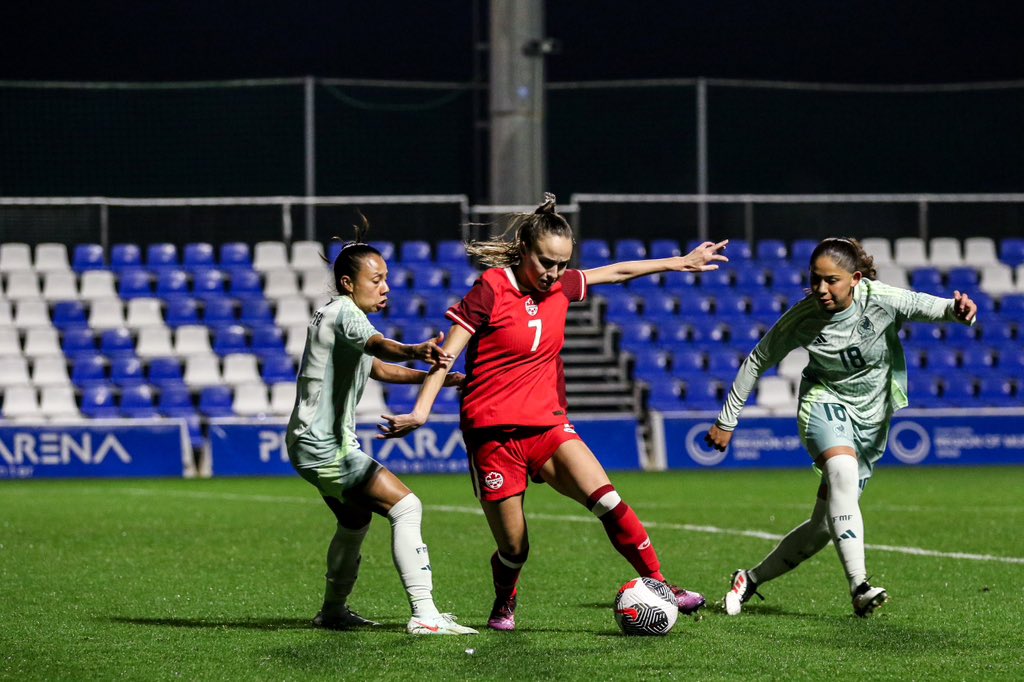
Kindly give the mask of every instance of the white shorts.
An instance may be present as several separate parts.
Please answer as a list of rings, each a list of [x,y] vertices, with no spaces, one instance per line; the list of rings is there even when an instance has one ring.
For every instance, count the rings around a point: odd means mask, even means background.
[[[880,423],[864,424],[856,422],[845,405],[837,399],[833,402],[801,402],[798,414],[798,424],[801,440],[813,459],[817,460],[820,455],[830,448],[844,446],[852,448],[857,455],[859,466],[859,476],[862,481],[871,477],[874,465],[884,454],[887,442],[890,422],[888,416]]]

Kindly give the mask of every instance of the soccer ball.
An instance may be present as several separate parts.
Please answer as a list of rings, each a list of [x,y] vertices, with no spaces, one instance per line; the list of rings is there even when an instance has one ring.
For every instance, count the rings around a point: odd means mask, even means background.
[[[675,596],[666,584],[652,578],[638,577],[628,582],[620,588],[615,600],[614,611],[615,619],[625,635],[667,635],[675,625],[679,612]]]

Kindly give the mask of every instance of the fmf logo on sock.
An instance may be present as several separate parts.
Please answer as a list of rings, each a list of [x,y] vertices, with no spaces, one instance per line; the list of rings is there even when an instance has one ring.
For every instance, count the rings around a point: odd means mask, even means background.
[[[503,477],[500,473],[491,471],[487,473],[484,478],[484,483],[489,489],[494,490],[500,489],[503,485]]]

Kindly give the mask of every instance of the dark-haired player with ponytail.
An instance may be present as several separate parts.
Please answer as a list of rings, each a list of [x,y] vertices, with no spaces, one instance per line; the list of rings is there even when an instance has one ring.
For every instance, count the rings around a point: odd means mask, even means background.
[[[406,630],[414,635],[445,635],[476,634],[475,630],[458,624],[452,615],[438,612],[432,597],[432,573],[427,548],[421,537],[422,506],[420,500],[392,473],[361,450],[355,429],[355,411],[368,377],[387,383],[421,383],[428,373],[391,363],[417,359],[433,366],[444,386],[460,385],[463,375],[445,372],[453,358],[440,348],[444,335],[418,344],[404,344],[385,337],[373,327],[366,314],[381,311],[388,301],[387,266],[379,251],[362,241],[367,225],[364,217],[362,228],[357,228],[356,241],[346,244],[332,264],[337,295],[315,312],[308,326],[307,340],[298,372],[296,402],[287,429],[286,445],[291,462],[301,476],[315,486],[338,521],[336,531],[328,550],[324,604],[312,623],[319,628],[342,629],[376,624],[351,611],[346,602],[358,575],[361,547],[374,512],[387,518],[392,526],[392,555],[413,611]]]
[[[468,451],[474,488],[498,548],[491,559],[495,599],[487,626],[494,630],[514,630],[518,577],[530,551],[523,502],[528,481],[543,482],[590,509],[601,521],[614,546],[641,576],[665,580],[655,551],[641,521],[614,489],[602,465],[576,432],[568,418],[563,365],[559,354],[564,344],[566,315],[570,302],[585,300],[589,286],[621,282],[664,271],[705,271],[718,269],[717,262],[728,260],[719,253],[726,243],[705,242],[687,256],[619,263],[584,271],[567,269],[574,247],[571,227],[555,210],[555,197],[549,194],[535,212],[514,215],[509,230],[515,238],[471,243],[467,251],[492,268],[484,272],[467,295],[446,313],[453,324],[443,351],[456,357],[466,348],[467,375],[462,394],[461,425]],[[425,423],[444,378],[440,372],[430,372],[411,414],[385,417],[381,437],[402,437]],[[692,613],[704,605],[704,598],[697,593],[673,587],[681,612]]]
[[[798,423],[801,439],[821,473],[815,505],[809,519],[789,532],[756,568],[735,571],[724,604],[729,615],[737,615],[759,586],[789,571],[833,542],[848,580],[854,614],[867,618],[889,598],[885,589],[868,584],[865,560],[864,525],[858,501],[877,461],[885,451],[892,413],[908,404],[906,363],[897,333],[905,321],[946,321],[973,324],[978,306],[958,290],[950,300],[893,287],[876,281],[873,260],[855,239],[829,238],[819,243],[810,257],[810,294],[787,311],[762,338],[739,369],[722,411],[706,437],[708,444],[723,452],[730,443],[740,412],[760,376],[798,346],[806,348],[810,357],[800,385]]]

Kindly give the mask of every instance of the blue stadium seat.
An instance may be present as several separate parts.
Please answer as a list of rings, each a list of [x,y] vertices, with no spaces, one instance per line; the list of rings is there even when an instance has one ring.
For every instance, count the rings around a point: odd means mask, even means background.
[[[238,302],[233,298],[221,297],[209,299],[205,302],[202,323],[214,330],[227,326],[237,324],[241,322],[237,315]],[[268,319],[262,321],[270,321],[269,312],[269,303],[262,299],[250,299],[246,301],[257,301],[265,306],[268,311]]]
[[[136,244],[132,243],[120,243],[112,245],[111,252],[111,268],[115,273],[119,273],[127,269],[138,269],[143,268],[141,248]]]
[[[272,323],[252,326],[252,335],[250,348],[253,353],[262,358],[266,358],[278,354],[283,354],[285,351],[285,345],[284,332]]]
[[[634,320],[639,315],[642,302],[642,299],[620,288],[610,287],[600,293],[606,302],[606,321],[617,323]]]
[[[916,344],[928,343],[941,341],[942,337],[942,325],[931,323],[904,323],[903,330],[904,338],[914,342]]]
[[[203,270],[196,270],[193,274],[193,295],[201,300],[208,301],[217,298],[223,298],[225,295],[225,276],[221,271],[213,269],[207,269]]]
[[[1011,376],[998,373],[988,373],[979,378],[978,385],[977,402],[983,406],[998,407],[1007,407],[1019,405],[1023,396],[1019,395],[1014,396],[1014,384]]]
[[[755,295],[767,288],[769,281],[769,274],[766,270],[751,263],[737,269],[735,273],[735,287],[740,291],[747,295]]]
[[[778,266],[770,270],[771,287],[776,291],[780,291],[789,295],[792,293],[802,294],[803,290],[807,285],[806,278],[806,271],[794,266]]]
[[[106,383],[85,386],[82,394],[81,411],[84,416],[91,418],[115,418],[119,416],[118,410],[114,398],[114,393],[111,386]]]
[[[368,243],[378,251],[385,262],[391,262],[395,257],[396,251],[394,243],[389,241],[372,241]],[[331,244],[338,244],[331,259],[332,264],[341,249],[342,245],[335,242]],[[429,245],[428,247],[428,259],[429,257]]]
[[[190,297],[188,275],[185,271],[176,269],[164,269],[159,273],[158,278],[156,292],[157,297],[168,300],[178,297]]]
[[[415,384],[389,384],[386,386],[387,392],[387,397],[386,401],[390,409],[397,413],[403,413],[411,411],[414,405],[419,393],[420,386]]]
[[[782,240],[772,239],[765,239],[758,242],[756,248],[756,256],[757,260],[762,262],[766,265],[773,267],[788,260],[788,251],[785,244]]]
[[[683,397],[684,409],[699,410],[719,410],[722,404],[723,384],[716,379],[701,375],[689,375],[685,383],[685,391]]]
[[[976,374],[982,373],[991,369],[995,364],[996,353],[994,349],[980,344],[972,344],[963,348],[961,352],[961,364],[964,371]]]
[[[179,265],[178,254],[176,246],[170,243],[154,243],[146,246],[146,267],[152,270],[159,271],[178,269]]]
[[[1024,262],[1024,239],[1018,238],[1006,238],[1001,241],[1000,248],[1000,260],[1004,263],[1015,268]]]
[[[110,378],[113,384],[122,388],[128,386],[140,384],[145,382],[142,362],[135,356],[112,357],[110,365]]]
[[[162,389],[167,386],[178,385],[183,383],[182,363],[176,358],[170,357],[158,357],[150,360],[148,366],[148,381]]]
[[[690,348],[690,343],[691,325],[682,320],[677,319],[675,320],[664,320],[659,322],[658,333],[659,344],[664,348],[672,350],[674,352],[681,349],[686,349]]]
[[[437,414],[457,414],[460,410],[460,406],[458,394],[456,388],[442,388],[439,392],[434,404],[433,409]],[[418,388],[420,386],[414,385]]]
[[[995,313],[996,309],[996,301],[988,294],[981,291],[971,290],[967,292],[971,298],[977,305],[979,315],[989,316]],[[947,295],[951,298],[953,297],[953,291],[950,287],[947,291]]]
[[[242,325],[249,326],[268,324],[273,324],[273,313],[269,301],[262,298],[249,298],[241,301],[241,311],[237,321]],[[224,299],[229,301],[232,299]]]
[[[263,298],[263,293],[262,282],[259,273],[251,269],[235,269],[230,272],[230,276],[229,295],[238,299]]]
[[[671,355],[666,352],[653,349],[639,352],[635,355],[634,375],[635,379],[652,383],[668,380],[670,367]]]
[[[655,259],[674,257],[682,255],[682,251],[678,241],[671,239],[657,239],[650,242],[650,258]]]
[[[106,268],[103,247],[98,244],[80,244],[75,246],[72,262],[72,267],[75,272],[80,273],[91,270],[100,270]]]
[[[731,291],[724,291],[716,295],[715,314],[716,318],[726,320],[730,325],[736,317],[746,317],[749,303],[747,297]]]
[[[444,269],[429,263],[414,263],[407,266],[412,276],[413,285],[418,292],[439,290],[447,288],[446,281],[447,272]]]
[[[735,374],[743,360],[745,359],[745,355],[741,353],[723,348],[709,354],[708,361],[708,371],[712,373],[727,374]]]
[[[979,272],[974,268],[970,267],[958,267],[950,270],[947,275],[947,287],[950,291],[957,290],[970,293],[973,296],[980,280]]]
[[[215,353],[222,356],[232,353],[243,353],[248,352],[247,336],[245,328],[239,325],[224,326],[214,331],[213,349]]]
[[[619,325],[620,333],[620,346],[622,350],[638,353],[648,352],[654,350],[652,346],[657,336],[657,326],[648,322],[636,321],[634,322],[626,322]]]
[[[751,315],[777,318],[787,309],[786,301],[784,297],[777,295],[773,295],[765,292],[758,296],[754,296],[749,299],[750,306],[749,311]]]
[[[221,245],[220,250],[220,259],[219,261],[221,269],[229,271],[242,270],[252,270],[252,265],[251,252],[248,244],[243,242],[228,242]]]
[[[643,298],[643,315],[645,319],[657,321],[667,318],[675,317],[678,306],[678,302],[675,296],[659,290],[655,291],[646,292]]]
[[[460,296],[460,297],[469,291],[481,274],[480,272],[471,266],[448,266],[447,268],[449,275],[449,289]]]
[[[1008,342],[1012,342],[1019,332],[1018,324],[1001,319],[983,319],[977,323],[977,334],[987,343],[995,345],[1001,345]]]
[[[423,299],[418,296],[402,292],[400,296],[394,297],[389,297],[387,309],[388,315],[388,319],[395,320],[401,320],[418,319],[423,317]]]
[[[1003,296],[1000,300],[1000,304],[999,308],[1001,317],[1008,320],[1019,322],[1024,322],[1024,294],[1009,294]]]
[[[628,288],[636,291],[642,295],[647,291],[652,290],[660,290],[662,283],[662,275],[659,273],[639,277],[629,281],[626,285]]]
[[[732,289],[732,273],[730,269],[719,269],[719,270],[704,272],[700,274],[700,287],[706,291],[716,292],[725,289]]]
[[[96,350],[95,336],[93,330],[85,326],[79,327],[67,327],[63,332],[62,349],[67,359],[73,362],[81,356],[95,354]]]
[[[681,399],[682,391],[682,385],[677,380],[668,380],[666,381],[657,381],[650,385],[650,393],[648,397],[648,408],[661,411],[671,411],[680,410],[684,407]]]
[[[1013,342],[1014,343],[1004,344],[997,347],[998,355],[998,367],[1000,371],[1011,373],[1019,378],[1024,376],[1024,348],[1019,343]]]
[[[970,326],[958,323],[950,323],[943,326],[946,342],[957,348],[961,348],[972,343],[976,337],[976,330]]]
[[[908,392],[911,405],[917,407],[934,407],[942,404],[940,397],[941,383],[938,374],[926,371],[908,372]]]
[[[411,263],[426,263],[431,261],[431,248],[429,242],[422,240],[408,240],[401,243],[399,250],[399,260],[403,265],[407,265]]]
[[[915,369],[924,369],[926,361],[926,351],[922,348],[907,344],[903,344],[905,360],[908,368]]]
[[[671,293],[678,296],[683,295],[689,295],[692,291],[693,287],[697,286],[697,277],[696,273],[690,272],[681,272],[673,271],[662,274],[663,287]]]
[[[753,348],[771,327],[751,317],[746,324],[736,325],[733,326],[731,337],[731,342],[734,346],[743,348],[748,351]]]
[[[199,400],[199,412],[206,417],[226,417],[233,416],[232,404],[233,400],[233,396],[231,388],[226,386],[213,386],[202,389]]]
[[[942,394],[943,402],[950,406],[961,407],[973,407],[975,402],[976,394],[975,376],[962,372],[947,375]]]
[[[690,330],[691,338],[692,342],[703,348],[713,348],[721,344],[728,342],[731,334],[731,329],[729,325],[721,323],[710,324],[707,319],[701,324],[691,325]]]
[[[159,394],[158,409],[161,414],[166,417],[184,419],[187,425],[193,449],[200,449],[205,446],[199,416],[193,403],[191,392],[184,384],[179,383],[162,387]]]
[[[807,270],[810,265],[810,258],[818,243],[816,240],[800,239],[792,242],[790,248],[790,262],[793,266],[802,270]]]
[[[933,294],[944,290],[941,273],[937,268],[929,267],[913,269],[910,274],[909,281],[911,288],[915,290]]]
[[[71,379],[76,386],[83,387],[108,384],[107,373],[107,360],[101,353],[82,353],[73,359]]]
[[[54,304],[52,321],[55,327],[63,331],[74,328],[79,328],[88,326],[84,305],[78,301],[61,301]]]
[[[175,328],[184,325],[198,324],[198,301],[189,297],[173,297],[168,299],[166,304],[165,321],[168,327]]]
[[[449,308],[460,300],[458,296],[446,291],[433,291],[425,293],[421,296],[424,308],[423,314],[425,318],[432,321],[437,324],[448,325],[445,314]]]
[[[642,260],[646,258],[646,248],[642,240],[629,238],[615,240],[614,255],[614,261]]]
[[[135,345],[130,331],[123,328],[103,331],[101,335],[100,349],[103,354],[109,357],[115,357],[134,356],[135,352]]]
[[[464,242],[457,240],[443,240],[438,242],[437,247],[437,256],[436,261],[441,265],[447,268],[454,265],[467,265],[469,261]]]
[[[584,269],[595,267],[608,264],[611,260],[611,251],[607,242],[602,239],[584,239],[580,245],[580,266]]]
[[[263,358],[261,375],[265,384],[270,385],[281,382],[291,382],[296,380],[296,370],[289,355],[282,353],[268,354]]]
[[[694,373],[701,373],[705,370],[706,360],[703,352],[697,349],[687,348],[681,348],[676,350],[672,354],[672,360],[673,374],[678,377],[685,378]]]
[[[122,416],[129,418],[153,418],[158,417],[159,413],[156,408],[154,402],[155,393],[153,387],[144,383],[126,387],[122,389],[120,401],[120,412]]]
[[[208,243],[189,243],[185,245],[183,256],[183,268],[189,271],[206,270],[215,269],[214,247]]]
[[[127,268],[120,271],[118,278],[118,295],[124,300],[129,300],[134,298],[149,297],[153,296],[152,283],[152,276],[149,271],[139,268]]]
[[[928,348],[927,353],[926,365],[929,371],[934,371],[945,372],[954,369],[958,366],[958,355],[956,351],[951,348],[944,346],[936,346]]]

